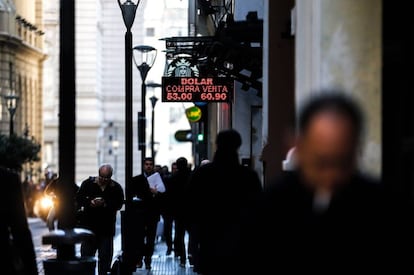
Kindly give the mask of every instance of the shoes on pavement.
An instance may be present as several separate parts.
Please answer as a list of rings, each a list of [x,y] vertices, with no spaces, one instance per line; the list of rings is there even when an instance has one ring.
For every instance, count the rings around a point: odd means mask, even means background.
[[[166,253],[166,257],[167,256],[171,255],[172,251],[172,249],[167,249]]]
[[[136,264],[136,268],[142,268],[143,266],[143,265],[142,261],[140,261]]]
[[[179,266],[181,267],[185,267],[186,265],[186,263],[184,262],[180,262]]]
[[[194,265],[194,261],[192,255],[189,255],[188,258],[190,266],[193,266]]]
[[[151,268],[151,260],[147,259],[144,260],[145,264],[145,268],[148,270],[152,269]]]
[[[200,273],[200,270],[198,266],[193,266],[193,272],[198,273]]]

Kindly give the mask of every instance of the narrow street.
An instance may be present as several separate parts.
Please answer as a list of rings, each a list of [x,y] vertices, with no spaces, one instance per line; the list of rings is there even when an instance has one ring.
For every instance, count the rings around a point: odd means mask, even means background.
[[[45,222],[39,218],[29,218],[28,220],[30,229],[31,229],[34,246],[38,264],[39,275],[44,275],[43,268],[43,260],[50,258],[54,258],[56,255],[56,250],[52,249],[51,245],[42,245],[42,236],[48,233],[48,229]]]

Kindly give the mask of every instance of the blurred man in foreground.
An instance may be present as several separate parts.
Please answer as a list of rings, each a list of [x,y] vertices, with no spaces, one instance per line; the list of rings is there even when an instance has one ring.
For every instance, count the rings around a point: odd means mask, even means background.
[[[299,116],[298,134],[295,151],[296,167],[293,171],[285,172],[272,183],[265,191],[261,207],[263,243],[266,251],[267,263],[263,268],[267,270],[294,270],[306,268],[308,272],[329,271],[335,273],[336,269],[352,271],[369,269],[371,271],[380,266],[385,246],[383,232],[385,217],[383,198],[383,187],[380,182],[359,171],[357,161],[360,140],[363,130],[363,119],[362,114],[356,103],[342,93],[327,92],[313,98],[304,105]]]

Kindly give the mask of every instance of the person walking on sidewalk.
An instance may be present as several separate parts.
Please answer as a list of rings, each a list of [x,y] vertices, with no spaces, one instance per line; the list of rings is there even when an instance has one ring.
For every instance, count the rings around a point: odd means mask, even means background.
[[[153,158],[148,157],[144,159],[144,172],[141,174],[133,177],[130,186],[130,198],[127,200],[132,200],[131,204],[131,208],[134,212],[135,225],[137,226],[136,236],[130,241],[134,243],[135,248],[131,255],[127,256],[136,260],[136,267],[142,268],[144,260],[146,269],[151,269],[152,255],[153,255],[157,229],[157,226],[160,219],[160,212],[161,208],[160,203],[160,194],[165,192],[165,187],[160,175],[161,180],[157,186],[151,185],[150,184],[147,178],[153,175],[156,176],[154,173],[154,162]]]
[[[245,231],[251,227],[250,222],[253,211],[252,207],[262,191],[262,186],[257,173],[250,168],[242,165],[239,160],[238,150],[242,143],[240,133],[232,128],[219,132],[216,138],[216,144],[217,148],[211,163],[200,166],[191,176],[188,188],[189,209],[188,209],[189,221],[198,232],[199,255],[195,263],[194,270],[204,275],[211,275],[244,274],[240,272],[244,267],[242,258],[247,253],[253,254],[258,252],[247,251],[246,245],[250,243],[249,238],[255,238]]]
[[[61,178],[57,177],[52,179],[50,183],[46,186],[45,190],[43,191],[45,195],[50,197],[53,201],[53,205],[52,206],[49,210],[46,221],[49,231],[53,231],[57,227],[55,223],[60,220],[59,215],[59,204],[60,198],[62,195],[59,191],[58,184],[60,179]],[[73,194],[76,194],[79,189],[79,186],[74,182],[72,182],[71,186]],[[76,199],[75,197],[75,204],[77,204]],[[77,205],[75,208],[78,209]]]
[[[174,256],[180,259],[180,266],[185,268],[187,256],[187,251],[185,243],[185,232],[189,233],[188,228],[188,224],[185,215],[187,206],[186,201],[186,190],[191,173],[191,171],[188,165],[188,160],[184,157],[180,157],[176,159],[177,171],[173,174],[169,180],[169,195],[171,196],[169,208],[172,209],[173,218],[174,222]]]
[[[166,191],[162,194],[161,199],[161,215],[163,219],[164,224],[163,233],[165,242],[167,247],[166,256],[170,256],[173,251],[173,221],[174,223],[172,204],[172,195],[173,188],[170,184],[170,180],[173,175],[177,172],[177,165],[175,161],[171,165],[171,172],[165,174],[163,178],[166,189]]]
[[[27,220],[24,202],[22,187],[20,180],[17,174],[6,168],[0,167],[0,176],[2,183],[2,191],[3,197],[0,201],[0,215],[2,218],[0,225],[0,247],[4,252],[0,259],[1,274],[6,274],[17,275],[21,274],[28,275],[38,275],[36,257],[31,232]]]
[[[111,268],[113,253],[113,239],[115,235],[116,213],[122,208],[124,201],[124,191],[120,184],[112,179],[113,169],[111,165],[107,164],[100,165],[98,176],[92,176],[83,181],[77,193],[76,197],[78,205],[83,212],[79,226],[91,230],[95,236],[92,240],[87,240],[81,243],[81,253],[82,257],[87,256],[94,256],[98,250],[98,271],[99,275],[107,275]]]

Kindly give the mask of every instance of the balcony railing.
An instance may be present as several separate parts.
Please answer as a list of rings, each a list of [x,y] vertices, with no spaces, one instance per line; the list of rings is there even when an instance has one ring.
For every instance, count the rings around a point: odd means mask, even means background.
[[[33,24],[29,22],[21,16],[17,15],[15,23],[16,23],[17,36],[24,42],[29,45],[35,48],[42,48],[42,35],[45,33]]]

